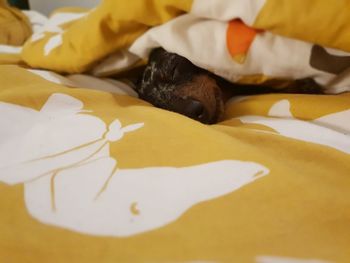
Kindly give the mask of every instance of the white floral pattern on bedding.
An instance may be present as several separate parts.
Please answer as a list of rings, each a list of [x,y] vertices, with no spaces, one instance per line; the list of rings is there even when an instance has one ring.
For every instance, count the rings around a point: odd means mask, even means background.
[[[270,117],[256,116],[244,116],[237,118],[244,123],[248,123],[261,124],[269,127],[277,131],[280,135],[295,139],[318,144],[330,147],[336,149],[345,153],[350,154],[350,141],[348,120],[350,119],[350,110],[343,111],[327,115],[312,121],[305,121],[294,118],[290,110],[290,104],[288,100],[283,100],[275,103],[271,108],[269,112]]]
[[[114,236],[129,236],[159,228],[174,221],[195,204],[228,194],[268,174],[270,170],[258,163],[234,160],[224,160],[180,168],[170,167],[150,167],[134,169],[119,169],[117,161],[110,154],[110,143],[120,140],[129,133],[142,129],[145,123],[137,123],[123,127],[117,118],[107,127],[105,123],[97,117],[86,114],[81,101],[65,94],[52,94],[40,111],[8,103],[0,103],[1,116],[6,116],[1,122],[1,126],[6,128],[1,131],[1,137],[9,139],[0,147],[0,181],[11,185],[24,183],[25,201],[27,209],[32,216],[42,222],[88,234]]]

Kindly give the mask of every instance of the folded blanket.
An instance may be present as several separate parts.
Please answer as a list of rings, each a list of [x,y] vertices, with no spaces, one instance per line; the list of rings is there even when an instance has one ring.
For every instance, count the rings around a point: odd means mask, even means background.
[[[22,45],[32,33],[30,25],[27,18],[21,11],[9,6],[6,0],[0,0],[0,44],[15,45]]]
[[[198,66],[206,69],[232,82],[248,84],[255,84],[276,85],[292,79],[313,78],[319,84],[325,87],[325,91],[329,93],[337,93],[350,90],[350,72],[346,72],[350,67],[350,53],[343,52],[298,40],[275,35],[267,31],[257,30],[247,26],[240,20],[233,20],[229,23],[222,21],[202,18],[190,14],[179,17],[163,25],[151,29],[142,36],[131,46],[130,51],[146,59],[151,49],[160,46],[171,52],[179,54],[189,59]]]
[[[348,69],[350,65],[350,28],[349,23],[350,11],[340,2],[333,4],[326,0],[298,1],[261,0],[207,1],[192,0],[172,1],[151,0],[147,1],[111,1],[105,0],[95,9],[85,12],[75,10],[56,12],[51,18],[42,33],[34,35],[24,46],[22,57],[30,66],[71,73],[90,71],[97,75],[109,75],[134,66],[140,58],[146,59],[151,48],[162,46],[166,49],[180,54],[191,60],[194,64],[209,70],[231,81],[243,83],[271,83],[270,79],[285,80],[312,77],[330,93],[339,93],[349,90],[350,80]]]

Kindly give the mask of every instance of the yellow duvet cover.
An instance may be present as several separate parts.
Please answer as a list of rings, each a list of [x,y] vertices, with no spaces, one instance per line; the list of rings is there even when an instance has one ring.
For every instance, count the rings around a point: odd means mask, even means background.
[[[321,14],[312,10],[322,10],[325,23],[338,12],[336,23],[347,20],[348,9],[321,1],[278,1],[269,0],[239,1],[167,1],[104,1],[94,10],[63,9],[53,14],[45,25],[34,32],[22,49],[0,48],[0,178],[0,262],[223,262],[256,263],[348,263],[350,259],[350,94],[347,90],[347,68],[342,72],[330,73],[320,68],[316,80],[338,82],[324,85],[331,95],[270,94],[233,98],[227,103],[224,121],[214,125],[205,125],[178,114],[159,109],[137,98],[137,94],[126,84],[107,75],[132,67],[138,63],[153,46],[170,46],[175,42],[180,52],[189,53],[195,42],[189,35],[187,48],[180,25],[202,26],[204,22],[210,28],[225,28],[217,38],[225,42],[225,57],[240,65],[248,63],[251,50],[260,50],[259,41],[271,37],[278,42],[286,36],[303,40],[304,47],[323,47],[331,54],[346,58],[348,50],[348,23],[332,27],[321,36],[319,25],[312,18]],[[255,81],[282,76],[252,70],[248,66],[234,77],[244,82]],[[227,33],[239,30],[252,46],[241,45],[233,39],[228,43]],[[290,17],[282,14],[287,9],[297,13],[300,19],[310,19],[309,25],[300,22],[291,27]],[[295,73],[296,63],[284,77],[292,79],[301,72]],[[272,11],[279,14],[269,20],[267,14]],[[19,59],[5,62],[6,55]],[[200,53],[193,52],[193,61],[200,57]],[[156,31],[165,33],[156,37]]]

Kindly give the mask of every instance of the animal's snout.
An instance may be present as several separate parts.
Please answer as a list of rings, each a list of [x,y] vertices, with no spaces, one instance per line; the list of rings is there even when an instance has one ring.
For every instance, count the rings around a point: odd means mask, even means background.
[[[176,111],[203,123],[210,124],[217,122],[223,112],[223,99],[221,91],[216,82],[213,78],[206,74],[202,74],[193,77],[191,81],[178,88],[174,93],[176,95],[183,98],[187,98],[188,103],[186,107],[183,111]]]
[[[160,48],[152,51],[149,61],[143,73],[137,89],[140,98],[144,99],[150,102],[155,106],[176,112],[206,124],[211,124],[217,122],[224,110],[222,92],[215,79],[210,73],[195,66],[189,60],[174,53],[170,53]]]

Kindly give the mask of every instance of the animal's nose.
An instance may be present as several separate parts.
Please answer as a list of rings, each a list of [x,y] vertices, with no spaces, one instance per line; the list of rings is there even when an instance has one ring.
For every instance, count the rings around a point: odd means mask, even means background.
[[[181,111],[181,113],[193,119],[200,121],[200,122],[209,124],[211,120],[210,121],[210,116],[203,103],[197,100],[191,98],[187,98],[184,106]]]
[[[168,105],[168,109],[174,111],[201,122],[207,124],[211,124],[213,121],[210,116],[209,112],[205,106],[201,101],[192,98],[186,97],[188,98],[180,98],[172,99],[171,103]]]
[[[203,104],[200,101],[192,99],[189,99],[185,108],[184,109],[184,114],[189,117],[200,121],[203,122],[207,122],[206,119],[208,116],[208,115]]]

